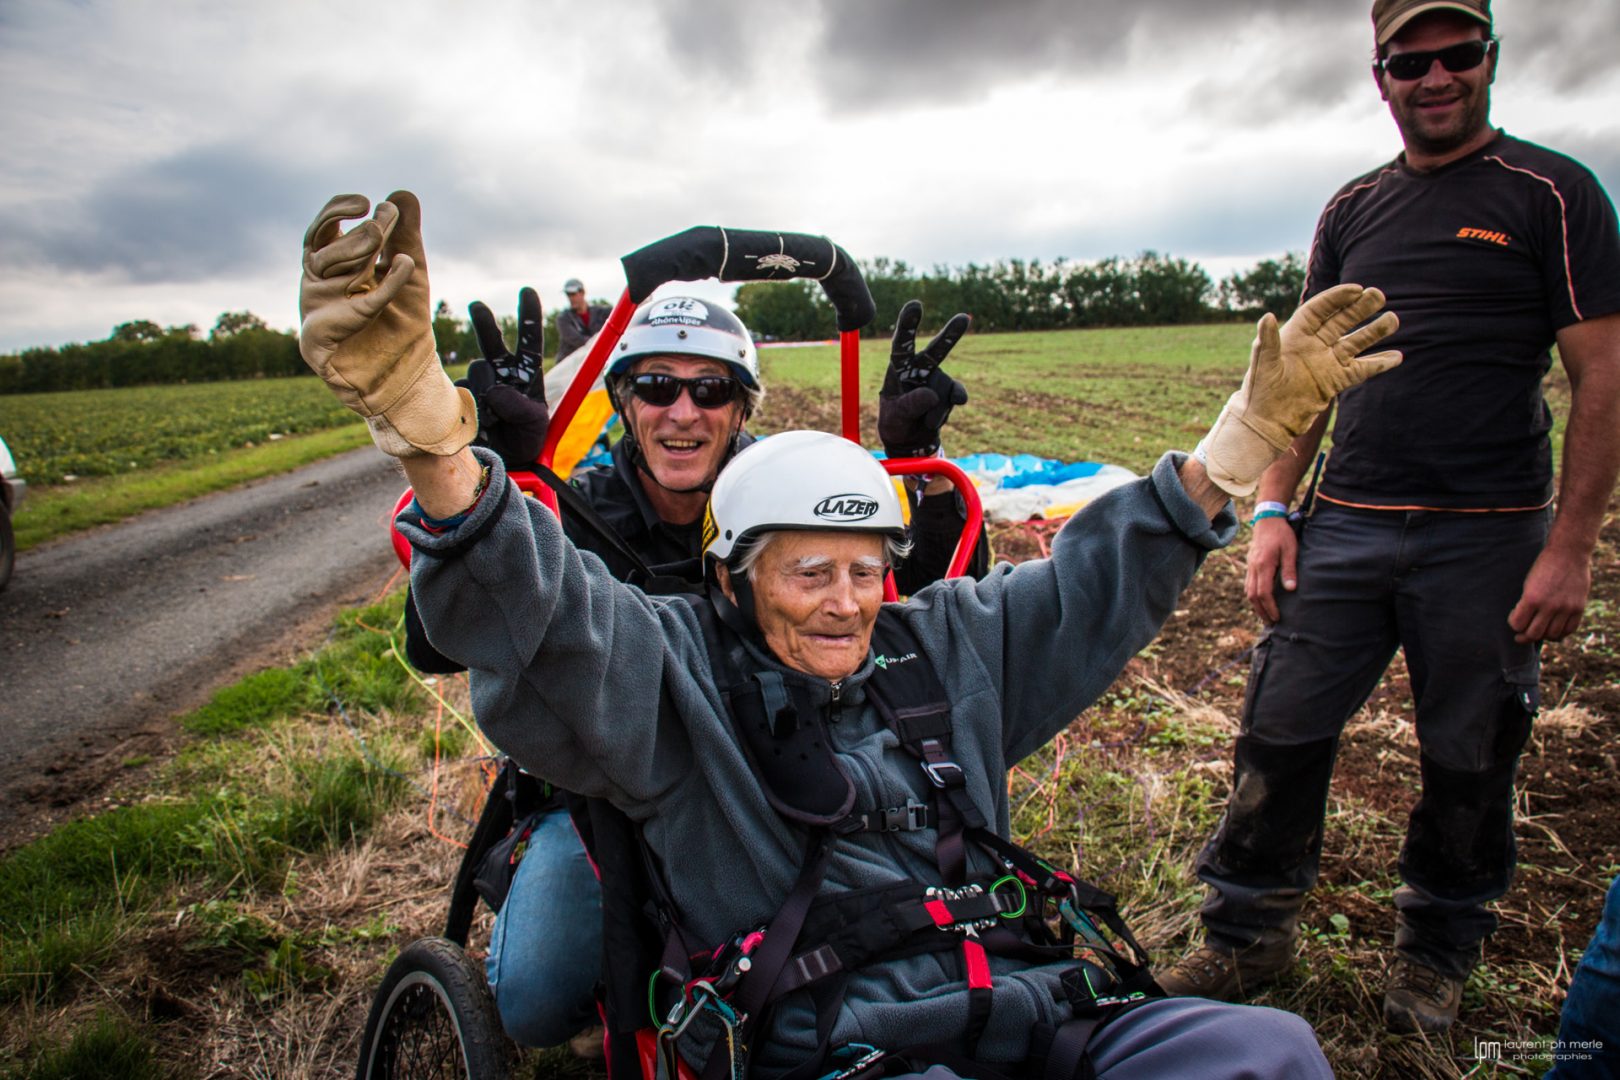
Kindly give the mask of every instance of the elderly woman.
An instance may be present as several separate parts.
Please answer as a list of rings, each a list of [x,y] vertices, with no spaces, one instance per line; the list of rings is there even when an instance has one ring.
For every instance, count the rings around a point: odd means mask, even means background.
[[[1284,1012],[1186,999],[1144,999],[1128,965],[1083,965],[1038,934],[1010,935],[996,890],[1013,865],[1033,887],[1068,880],[1010,847],[1006,770],[1064,728],[1157,633],[1204,556],[1236,532],[1228,494],[1241,494],[1338,391],[1398,362],[1397,354],[1354,358],[1395,328],[1391,314],[1352,332],[1383,305],[1378,292],[1345,285],[1318,296],[1282,328],[1263,318],[1245,380],[1193,457],[1167,453],[1150,476],[1096,500],[1057,535],[1050,558],[925,588],[906,605],[882,605],[882,580],[902,518],[882,468],[851,443],[811,432],[777,436],[740,455],[715,486],[705,536],[714,584],[712,605],[641,594],[574,549],[546,508],[514,494],[496,455],[465,448],[475,424],[432,357],[414,199],[346,234],[319,220],[306,242],[301,343],[307,360],[371,425],[380,447],[399,454],[418,499],[398,520],[416,550],[411,583],[433,644],[471,669],[474,712],[492,740],[527,769],[568,789],[610,800],[640,825],[686,935],[678,955],[715,950],[714,992],[679,1046],[710,1075],[821,1076],[844,1047],[913,1052],[936,1076],[984,1074],[979,1063],[1018,1076],[1041,1040],[1048,1076],[1331,1076],[1308,1024]],[[926,921],[855,949],[840,932],[870,916],[896,927],[916,915]]]

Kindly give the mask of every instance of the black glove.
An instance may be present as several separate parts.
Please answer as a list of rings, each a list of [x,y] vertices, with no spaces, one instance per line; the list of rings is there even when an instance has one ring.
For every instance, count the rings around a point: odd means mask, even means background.
[[[966,313],[957,313],[918,355],[915,350],[916,332],[924,311],[920,300],[910,300],[901,308],[892,342],[890,363],[879,395],[878,432],[886,453],[892,457],[917,457],[934,455],[940,448],[940,430],[954,406],[967,403],[968,395],[964,385],[942,371],[939,367],[971,323]]]
[[[527,469],[536,461],[545,442],[550,417],[541,370],[544,331],[538,294],[526,286],[519,293],[518,351],[515,355],[509,352],[493,312],[479,300],[469,305],[469,315],[484,358],[470,362],[466,377],[456,383],[470,390],[477,405],[480,429],[476,444],[493,449],[510,469]]]

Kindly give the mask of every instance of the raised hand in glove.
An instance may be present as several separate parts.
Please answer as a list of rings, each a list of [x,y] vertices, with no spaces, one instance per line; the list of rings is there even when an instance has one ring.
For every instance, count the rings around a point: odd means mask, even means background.
[[[470,303],[468,312],[484,358],[470,362],[466,377],[455,384],[471,391],[478,407],[479,443],[497,452],[509,468],[526,469],[536,461],[544,444],[550,419],[541,369],[544,341],[542,312],[538,294],[526,286],[519,293],[517,354],[509,352],[494,313],[481,300]]]
[[[1241,388],[1232,395],[1196,452],[1212,481],[1229,495],[1251,495],[1261,475],[1341,392],[1399,364],[1403,356],[1395,350],[1362,357],[1361,353],[1394,332],[1400,323],[1392,311],[1363,327],[1351,330],[1384,307],[1384,295],[1377,289],[1342,283],[1306,301],[1279,330],[1275,316],[1268,313],[1259,320],[1248,369]]]
[[[940,430],[954,406],[968,403],[965,386],[942,371],[939,367],[972,321],[966,313],[957,313],[919,354],[915,350],[916,333],[924,311],[920,300],[910,300],[901,308],[891,346],[891,358],[879,396],[878,432],[886,453],[892,457],[920,457],[934,455],[940,448]]]
[[[433,338],[425,254],[422,243],[420,206],[414,194],[401,190],[378,204],[372,217],[345,234],[342,221],[365,216],[371,205],[363,195],[340,195],[330,199],[306,232],[303,245],[299,345],[304,360],[329,386],[344,405],[365,418],[377,447],[396,457],[454,454],[474,439],[478,424],[471,394],[453,385],[439,362]]]

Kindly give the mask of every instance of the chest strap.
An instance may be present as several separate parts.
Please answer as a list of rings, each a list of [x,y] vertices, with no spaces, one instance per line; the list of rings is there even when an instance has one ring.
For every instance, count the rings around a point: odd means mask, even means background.
[[[936,857],[944,884],[957,887],[966,881],[966,832],[986,828],[989,824],[967,794],[965,772],[955,760],[952,749],[951,705],[944,687],[918,639],[896,610],[881,609],[872,640],[875,669],[866,686],[868,697],[908,754],[915,758],[935,791],[936,823]]]

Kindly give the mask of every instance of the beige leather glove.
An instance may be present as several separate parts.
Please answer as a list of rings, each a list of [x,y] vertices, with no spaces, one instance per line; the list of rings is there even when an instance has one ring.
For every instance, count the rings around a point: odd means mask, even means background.
[[[1358,355],[1395,331],[1400,323],[1392,311],[1352,333],[1351,329],[1384,307],[1384,296],[1378,289],[1343,283],[1316,296],[1302,305],[1279,331],[1275,316],[1268,313],[1259,320],[1249,366],[1241,388],[1232,395],[1195,453],[1216,485],[1233,496],[1251,495],[1261,475],[1341,392],[1399,364],[1403,358],[1397,350],[1362,357]]]
[[[329,386],[344,405],[365,418],[378,448],[396,457],[453,454],[471,442],[478,430],[474,401],[467,389],[454,386],[438,360],[433,335],[419,202],[412,193],[399,190],[377,205],[374,216],[344,234],[341,221],[366,216],[370,202],[362,195],[340,195],[330,199],[305,234],[300,292],[300,351],[306,362]]]

